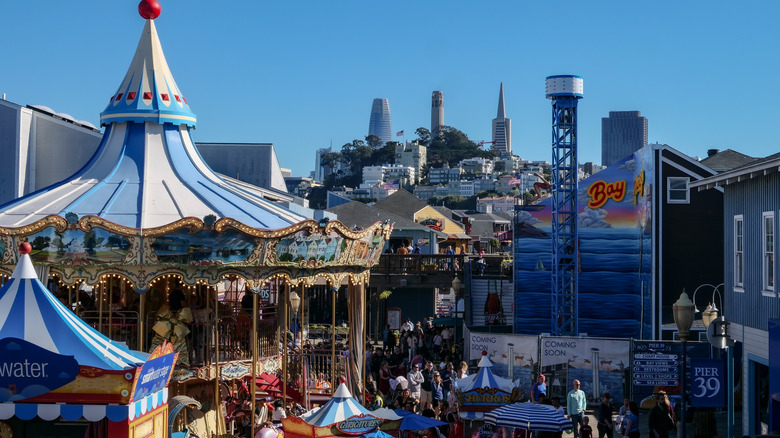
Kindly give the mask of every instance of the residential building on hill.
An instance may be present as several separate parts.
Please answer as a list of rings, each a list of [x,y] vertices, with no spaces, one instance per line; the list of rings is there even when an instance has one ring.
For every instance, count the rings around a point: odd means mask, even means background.
[[[376,166],[367,166],[362,169],[363,177],[361,187],[368,187],[388,181],[399,180],[399,184],[404,185],[412,182],[416,180],[416,170],[412,167],[397,165],[386,165]]]
[[[419,185],[415,187],[413,192],[414,196],[423,201],[427,201],[431,198],[435,196],[436,188],[432,186]]]
[[[484,158],[474,157],[472,158],[464,159],[459,162],[459,166],[465,173],[480,174],[488,174],[492,173],[494,168],[494,164],[492,160]]]
[[[405,144],[397,143],[395,147],[395,164],[402,166],[414,168],[416,177],[412,182],[414,185],[418,183],[424,166],[427,164],[427,147],[418,143],[416,140],[411,142],[406,142]]]
[[[452,181],[459,181],[463,172],[461,168],[459,167],[450,168],[446,162],[441,168],[430,168],[428,171],[428,179],[431,185],[446,184]]]
[[[502,197],[496,197],[478,198],[476,208],[479,213],[513,213],[516,202],[516,198],[509,196]]]

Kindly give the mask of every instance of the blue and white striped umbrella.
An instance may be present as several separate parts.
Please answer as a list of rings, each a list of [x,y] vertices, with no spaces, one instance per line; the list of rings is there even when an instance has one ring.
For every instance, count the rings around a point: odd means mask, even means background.
[[[485,414],[484,418],[485,422],[499,426],[506,427],[511,427],[535,431],[545,431],[556,432],[572,429],[573,423],[562,414],[556,411],[556,409],[550,405],[527,403],[518,403],[510,405],[504,406]]]
[[[57,354],[73,356],[80,366],[90,366],[107,370],[125,370],[142,366],[146,360],[144,356],[116,344],[80,319],[55,298],[38,279],[28,254],[22,254],[11,279],[0,288],[0,339],[9,338],[19,338]]]
[[[318,409],[303,415],[300,417],[308,424],[320,427],[328,426],[345,420],[351,417],[361,415],[365,415],[374,417],[373,413],[361,405],[354,399],[344,383],[342,383],[334,394],[330,401]]]

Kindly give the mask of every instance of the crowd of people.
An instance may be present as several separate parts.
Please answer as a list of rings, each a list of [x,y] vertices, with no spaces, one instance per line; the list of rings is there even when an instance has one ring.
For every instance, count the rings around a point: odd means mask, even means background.
[[[367,396],[366,405],[372,407],[387,407],[407,409],[420,413],[429,409],[434,411],[441,410],[439,406],[448,399],[452,390],[452,382],[467,375],[468,365],[460,360],[462,353],[462,343],[455,343],[452,331],[449,327],[434,326],[432,317],[427,317],[424,324],[420,322],[413,324],[408,317],[398,331],[391,330],[389,325],[384,329],[382,346],[374,348],[367,358],[367,373],[366,380]],[[454,363],[459,363],[457,372]],[[448,403],[447,409],[451,408],[452,403]]]

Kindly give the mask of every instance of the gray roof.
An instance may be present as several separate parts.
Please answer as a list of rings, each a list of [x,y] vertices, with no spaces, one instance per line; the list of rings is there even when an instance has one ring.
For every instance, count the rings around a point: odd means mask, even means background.
[[[394,224],[394,229],[399,230],[436,231],[412,221],[396,215],[376,208],[357,201],[351,201],[351,202],[333,207],[325,210],[337,214],[338,220],[347,226],[351,227],[355,225],[363,228],[367,228],[378,221],[383,222],[387,220]]]
[[[730,149],[726,149],[726,150],[718,152],[701,160],[700,163],[719,173],[741,167],[756,161],[758,159]]]
[[[375,208],[382,210],[407,219],[413,222],[415,213],[428,205],[427,203],[419,199],[409,192],[403,189],[399,189],[398,191],[374,204]]]

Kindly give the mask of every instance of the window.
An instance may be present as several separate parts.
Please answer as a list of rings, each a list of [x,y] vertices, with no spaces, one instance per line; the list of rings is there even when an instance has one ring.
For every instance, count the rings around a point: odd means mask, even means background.
[[[774,292],[774,227],[775,229],[774,212],[764,212],[762,216],[762,222],[763,226],[762,233],[762,265],[763,287],[763,291]]]
[[[743,262],[744,250],[744,240],[743,215],[736,215],[734,218],[734,287],[739,289],[741,292],[744,285],[744,266]]]
[[[688,185],[691,178],[685,177],[669,177],[667,180],[667,203],[685,204],[689,204],[689,192]]]

